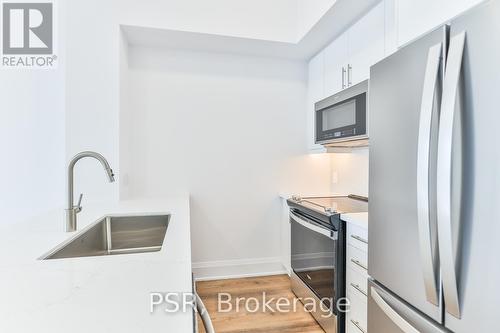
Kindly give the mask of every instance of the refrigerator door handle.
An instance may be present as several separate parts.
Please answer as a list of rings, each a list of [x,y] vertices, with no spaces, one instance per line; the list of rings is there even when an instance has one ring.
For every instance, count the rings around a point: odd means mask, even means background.
[[[443,92],[440,118],[438,142],[437,173],[437,207],[438,229],[439,252],[441,264],[441,269],[443,282],[444,300],[446,311],[455,317],[460,318],[460,308],[458,292],[458,285],[456,268],[455,247],[453,243],[454,237],[453,237],[451,213],[452,193],[452,157],[453,129],[457,97],[459,97],[460,79],[463,55],[465,44],[465,31],[451,38],[449,49],[443,88]]]
[[[431,227],[429,195],[429,184],[431,132],[433,113],[436,104],[438,83],[439,77],[439,71],[442,58],[442,42],[429,49],[421,103],[420,120],[419,126],[417,156],[417,207],[420,255],[427,300],[438,307],[439,302],[436,273],[438,270],[438,258],[433,252],[437,247],[437,236],[431,231],[436,229]]]
[[[383,298],[372,285],[370,292],[371,296],[375,302],[380,308],[391,320],[395,324],[405,333],[421,333],[416,329],[410,324],[393,309]]]

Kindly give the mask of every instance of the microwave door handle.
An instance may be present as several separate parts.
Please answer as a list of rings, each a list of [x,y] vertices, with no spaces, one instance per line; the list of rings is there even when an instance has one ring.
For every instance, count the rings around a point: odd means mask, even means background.
[[[311,223],[301,218],[297,215],[292,212],[290,212],[290,217],[297,223],[310,230],[323,235],[331,239],[331,240],[335,240],[337,238],[333,237],[337,234],[330,230],[321,227]]]
[[[452,169],[453,151],[452,147],[453,141],[453,131],[456,107],[461,105],[457,105],[457,99],[460,100],[460,80],[463,56],[465,44],[465,31],[451,38],[443,88],[443,93],[439,128],[438,147],[437,178],[437,210],[439,251],[443,280],[444,300],[446,311],[455,317],[460,318],[460,306],[459,301],[455,251],[451,217],[452,195]]]
[[[420,254],[427,301],[435,305],[439,305],[438,291],[436,276],[438,262],[438,258],[434,256],[433,251],[436,247],[437,241],[436,235],[430,231],[436,229],[431,227],[429,193],[430,151],[431,137],[431,133],[433,113],[436,103],[440,64],[442,55],[442,42],[429,49],[421,103],[420,118],[418,137],[417,162],[417,175],[416,179],[417,195],[417,211]]]

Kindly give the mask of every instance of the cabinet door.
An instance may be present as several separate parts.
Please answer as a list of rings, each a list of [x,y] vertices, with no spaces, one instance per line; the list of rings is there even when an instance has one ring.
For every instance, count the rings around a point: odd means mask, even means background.
[[[324,51],[312,58],[308,65],[308,82],[307,103],[306,107],[307,117],[307,141],[309,150],[313,150],[322,149],[322,145],[315,145],[315,130],[314,103],[324,98]]]
[[[384,2],[381,2],[357,22],[348,30],[349,40],[349,63],[351,67],[349,75],[349,84],[353,85],[369,78],[370,68],[372,65],[384,58],[385,52],[385,11]]]
[[[421,0],[417,1],[413,0],[398,0],[397,9],[398,21],[398,46],[404,45],[431,30],[446,22],[470,8],[484,1],[485,0]]]
[[[348,35],[345,33],[340,36],[324,49],[325,65],[325,97],[330,96],[342,90],[343,88],[343,68],[347,69],[348,55],[349,57],[348,48]],[[347,75],[345,75],[345,84],[347,84]]]

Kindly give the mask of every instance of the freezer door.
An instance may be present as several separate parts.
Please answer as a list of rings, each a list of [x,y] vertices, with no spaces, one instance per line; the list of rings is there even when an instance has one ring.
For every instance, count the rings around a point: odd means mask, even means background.
[[[445,328],[434,322],[418,311],[416,310],[381,286],[372,281],[369,281],[368,310],[368,325],[370,333],[442,333],[447,332]]]
[[[499,142],[500,104],[500,1],[494,0],[478,7],[452,22],[450,33],[449,75],[446,90],[451,90],[447,97],[443,94],[443,104],[456,109],[456,117],[461,116],[463,120],[461,125],[463,148],[462,177],[463,183],[461,191],[453,190],[451,195],[452,199],[451,219],[439,225],[446,237],[440,245],[444,257],[443,262],[449,262],[443,269],[444,295],[446,300],[445,325],[455,333],[476,332],[498,332],[498,309],[500,309],[500,268],[498,257],[500,253],[500,154]],[[455,126],[452,133],[455,143],[460,136],[459,130]],[[465,39],[461,58],[460,52],[462,35]],[[457,166],[456,158],[452,163],[454,173]],[[458,88],[458,95],[453,94],[453,90]],[[460,204],[454,204],[460,198]],[[452,57],[457,59],[451,63]],[[454,148],[459,145],[453,143]]]
[[[369,98],[370,113],[369,212],[370,219],[369,238],[369,276],[416,308],[438,322],[442,320],[441,296],[437,251],[436,215],[435,198],[435,171],[437,147],[438,117],[442,78],[442,60],[439,53],[445,50],[446,27],[442,27],[404,48],[372,67],[371,72]]]

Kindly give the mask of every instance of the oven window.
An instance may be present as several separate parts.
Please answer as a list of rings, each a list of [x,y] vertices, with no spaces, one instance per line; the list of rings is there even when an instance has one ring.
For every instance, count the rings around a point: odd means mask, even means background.
[[[323,302],[326,306],[336,312],[332,305],[331,301],[335,302],[335,285],[336,263],[336,251],[337,241],[329,238],[321,234],[307,228],[291,219],[291,264],[293,270],[301,279]]]
[[[330,108],[323,111],[322,122],[322,130],[327,131],[344,127],[351,126],[356,124],[356,100],[352,98],[352,100]]]

